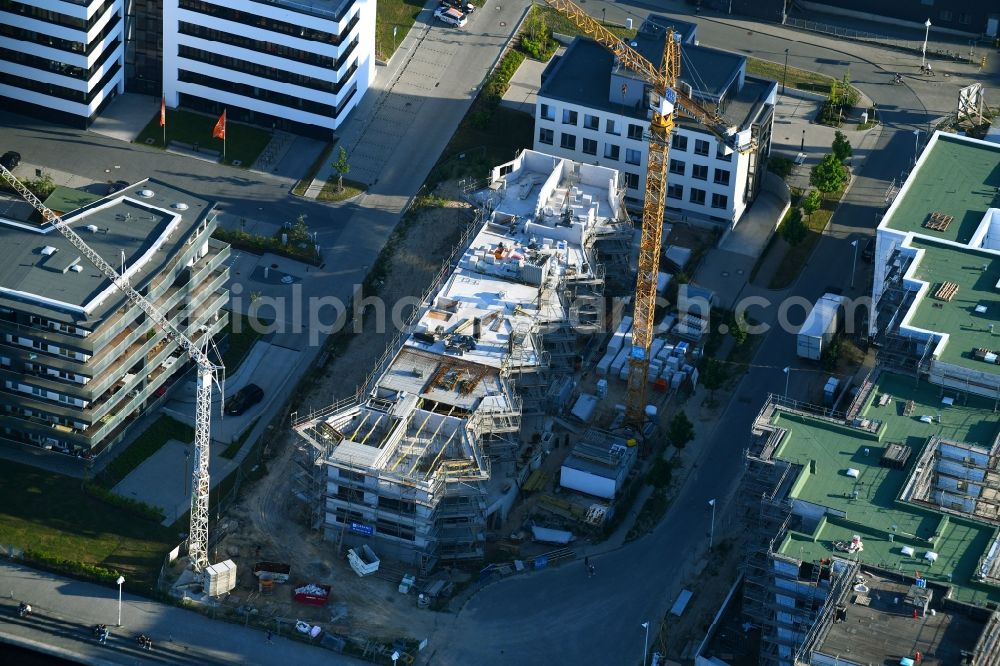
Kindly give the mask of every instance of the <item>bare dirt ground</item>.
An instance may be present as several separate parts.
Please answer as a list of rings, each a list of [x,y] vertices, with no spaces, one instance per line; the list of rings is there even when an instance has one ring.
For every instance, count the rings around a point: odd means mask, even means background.
[[[416,592],[404,596],[396,589],[403,572],[384,560],[379,575],[360,578],[350,569],[344,554],[337,553],[335,543],[321,539],[321,533],[308,527],[306,506],[296,497],[296,435],[288,430],[272,444],[273,450],[267,451],[267,474],[244,493],[226,517],[236,523],[217,548],[238,561],[240,574],[235,603],[252,605],[260,617],[289,618],[325,623],[324,628],[353,636],[390,639],[402,636],[425,638],[434,623],[436,614],[431,612],[416,613]],[[438,187],[431,205],[420,207],[391,260],[389,272],[378,292],[390,308],[399,298],[422,295],[473,217],[472,208],[460,200],[460,192],[453,182]],[[375,317],[366,319],[363,334],[353,336],[346,351],[330,361],[300,408],[300,413],[328,406],[332,395],[341,398],[350,395],[366,377],[396,335],[396,330],[377,331]],[[271,594],[257,594],[257,580],[251,575],[254,562],[264,560],[291,563],[292,572],[289,584],[277,585]],[[292,588],[307,582],[332,585],[330,604],[325,608],[309,607],[292,601]]]

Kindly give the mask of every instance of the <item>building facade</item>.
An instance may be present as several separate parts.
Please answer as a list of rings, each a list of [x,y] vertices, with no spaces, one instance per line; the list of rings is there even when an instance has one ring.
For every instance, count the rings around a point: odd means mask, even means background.
[[[668,177],[667,212],[674,217],[709,220],[728,229],[733,228],[759,193],[769,150],[777,83],[746,76],[746,59],[739,55],[695,45],[693,26],[652,15],[641,27],[632,46],[653,63],[661,60],[667,25],[683,34],[681,84],[690,86],[692,97],[710,108],[716,108],[731,125],[732,138],[725,141],[680,115],[673,131]],[[544,71],[535,109],[534,149],[585,162],[620,169],[626,203],[632,208],[641,208],[645,185],[650,87],[645,81],[618,65],[604,48],[590,39],[578,38]],[[742,150],[732,150],[737,141],[743,141]]]
[[[170,384],[183,374],[188,356],[133,305],[50,224],[38,225],[1,220],[4,242],[0,248],[0,439],[89,458],[122,439],[128,425],[165,394]],[[62,217],[94,250],[115,266],[121,264],[132,285],[164,312],[197,344],[220,332],[228,320],[222,308],[228,301],[228,245],[209,238],[215,226],[214,204],[158,181],[146,180]]]
[[[0,0],[0,105],[5,109],[80,127],[86,127],[115,95],[124,91],[125,0]]]
[[[218,0],[163,0],[163,91],[168,107],[179,106],[216,113],[227,110],[228,118],[328,139],[366,92],[374,77],[375,1],[371,0],[240,0],[231,3]]]

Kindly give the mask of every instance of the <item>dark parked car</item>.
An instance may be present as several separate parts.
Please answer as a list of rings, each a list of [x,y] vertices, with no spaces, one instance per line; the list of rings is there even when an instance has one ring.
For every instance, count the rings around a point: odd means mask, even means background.
[[[870,238],[867,242],[863,250],[862,255],[865,261],[870,262],[874,260],[876,245],[876,238]]]
[[[242,414],[254,405],[260,402],[264,394],[263,390],[258,386],[254,384],[247,384],[230,397],[225,406],[225,412],[229,415],[237,416]]]
[[[14,151],[7,151],[0,159],[0,165],[9,170],[15,169],[19,164],[21,160],[21,155]]]

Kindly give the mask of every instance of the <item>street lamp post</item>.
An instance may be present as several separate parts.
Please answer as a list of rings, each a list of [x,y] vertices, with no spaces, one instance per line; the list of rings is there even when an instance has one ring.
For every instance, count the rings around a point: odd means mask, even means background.
[[[802,133],[800,145],[800,152],[804,152],[804,143],[806,131],[805,129],[802,129]]]
[[[648,644],[649,622],[647,621],[641,624],[641,627],[645,629],[645,634],[643,654],[642,664],[645,666],[647,661],[648,649]]]
[[[393,52],[395,51],[396,47],[396,41],[398,26],[393,26],[393,32],[392,30],[393,38]]]
[[[122,603],[122,587],[125,580],[124,576],[119,576],[116,582],[119,586],[118,609],[118,617],[117,626],[121,627]]]
[[[790,372],[790,367],[785,367],[783,370],[786,376],[785,390],[784,395],[785,399],[789,398],[788,397],[789,384]]]
[[[856,262],[857,257],[858,239],[850,242],[854,249],[853,256],[852,270],[851,279],[851,289],[854,289],[855,284]]]
[[[782,82],[782,87],[781,94],[784,95],[785,91],[788,57],[789,53],[789,49],[785,47],[784,52],[785,55]]]
[[[602,7],[602,24],[606,25],[606,7]]]
[[[929,18],[925,22],[925,39],[923,43],[922,52],[922,61],[921,70],[924,70],[926,66],[926,55],[927,43],[929,35],[929,29],[932,24]]]
[[[716,499],[714,498],[709,501],[711,509],[710,537],[710,550],[712,550],[714,543],[714,521],[715,513]]]

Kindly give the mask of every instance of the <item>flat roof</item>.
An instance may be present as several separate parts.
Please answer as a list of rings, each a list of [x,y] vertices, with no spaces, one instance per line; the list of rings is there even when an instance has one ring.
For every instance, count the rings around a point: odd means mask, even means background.
[[[1000,206],[1000,145],[971,140],[953,135],[937,133],[921,156],[916,167],[881,226],[904,232],[914,232],[930,237],[968,244],[988,208]],[[933,212],[940,212],[954,217],[944,231],[937,231],[924,227],[925,223]]]
[[[788,431],[773,456],[802,466],[789,494],[791,499],[825,507],[828,511],[810,535],[790,531],[777,551],[787,556],[812,561],[836,555],[852,557],[834,548],[834,541],[850,541],[853,535],[861,536],[864,546],[860,560],[911,576],[918,572],[927,579],[953,586],[953,597],[966,602],[1000,601],[1000,589],[975,581],[974,573],[981,557],[986,554],[998,532],[994,527],[974,519],[941,513],[930,507],[896,501],[927,439],[934,436],[989,448],[1000,430],[1000,413],[995,413],[993,401],[969,395],[949,406],[942,404],[940,387],[905,376],[883,373],[857,417],[883,423],[877,434],[833,422],[776,409],[769,422]],[[883,450],[893,442],[913,448],[906,470],[899,470],[879,466]],[[936,552],[939,558],[933,564],[923,558],[926,551]],[[915,556],[902,555],[901,546],[912,546]],[[883,407],[877,404],[882,393],[892,397]],[[912,412],[904,414],[907,401],[913,401]],[[857,479],[847,475],[848,469],[858,470]],[[921,420],[920,416],[933,416],[929,423]]]
[[[126,300],[109,280],[50,224],[39,226],[16,223],[0,223],[0,306],[39,315],[53,320],[78,323],[83,326],[94,326]],[[133,285],[140,289],[161,272],[188,236],[193,233],[214,204],[160,181],[146,180],[64,215],[63,220],[97,253],[120,272],[123,260]]]
[[[76,210],[102,198],[101,196],[77,189],[58,185],[42,204],[57,213],[67,213]]]
[[[638,119],[647,119],[648,111],[642,106],[638,111],[635,106],[616,103],[611,97],[611,78],[615,63],[614,56],[601,45],[587,37],[577,37],[567,48],[564,54],[547,66],[538,95]],[[680,80],[691,85],[695,92],[718,98],[726,93],[738,76],[745,60],[741,55],[710,47],[691,44],[682,44],[682,62]],[[764,79],[755,79],[749,88],[744,80],[744,89],[731,95],[729,107],[725,109],[724,116],[733,122],[744,123],[753,102],[766,95],[768,88]],[[658,65],[662,58],[663,38],[656,38],[640,33],[633,42],[636,50]]]
[[[938,347],[938,359],[944,362],[986,372],[996,368],[973,357],[974,348],[1000,350],[1000,326],[995,326],[995,332],[990,332],[990,326],[1000,321],[1000,261],[995,253],[962,248],[914,237],[908,245],[924,251],[919,263],[915,262],[907,276],[929,283],[927,294],[915,302],[906,324],[912,327],[948,334],[949,338],[943,348]],[[951,300],[935,298],[934,293],[946,282],[957,284],[959,289]]]
[[[919,651],[922,656],[921,666],[953,665],[963,663],[963,651],[973,651],[986,623],[965,613],[941,610],[941,589],[930,588],[934,594],[931,604],[936,614],[927,613],[915,621],[912,615],[912,607],[903,604],[910,585],[898,583],[876,575],[867,569],[862,571],[868,591],[862,594],[868,598],[864,604],[848,603],[846,621],[830,623],[826,634],[816,647],[816,651],[854,663],[867,664],[887,664],[887,658],[912,657]],[[857,596],[851,592],[849,598]]]

